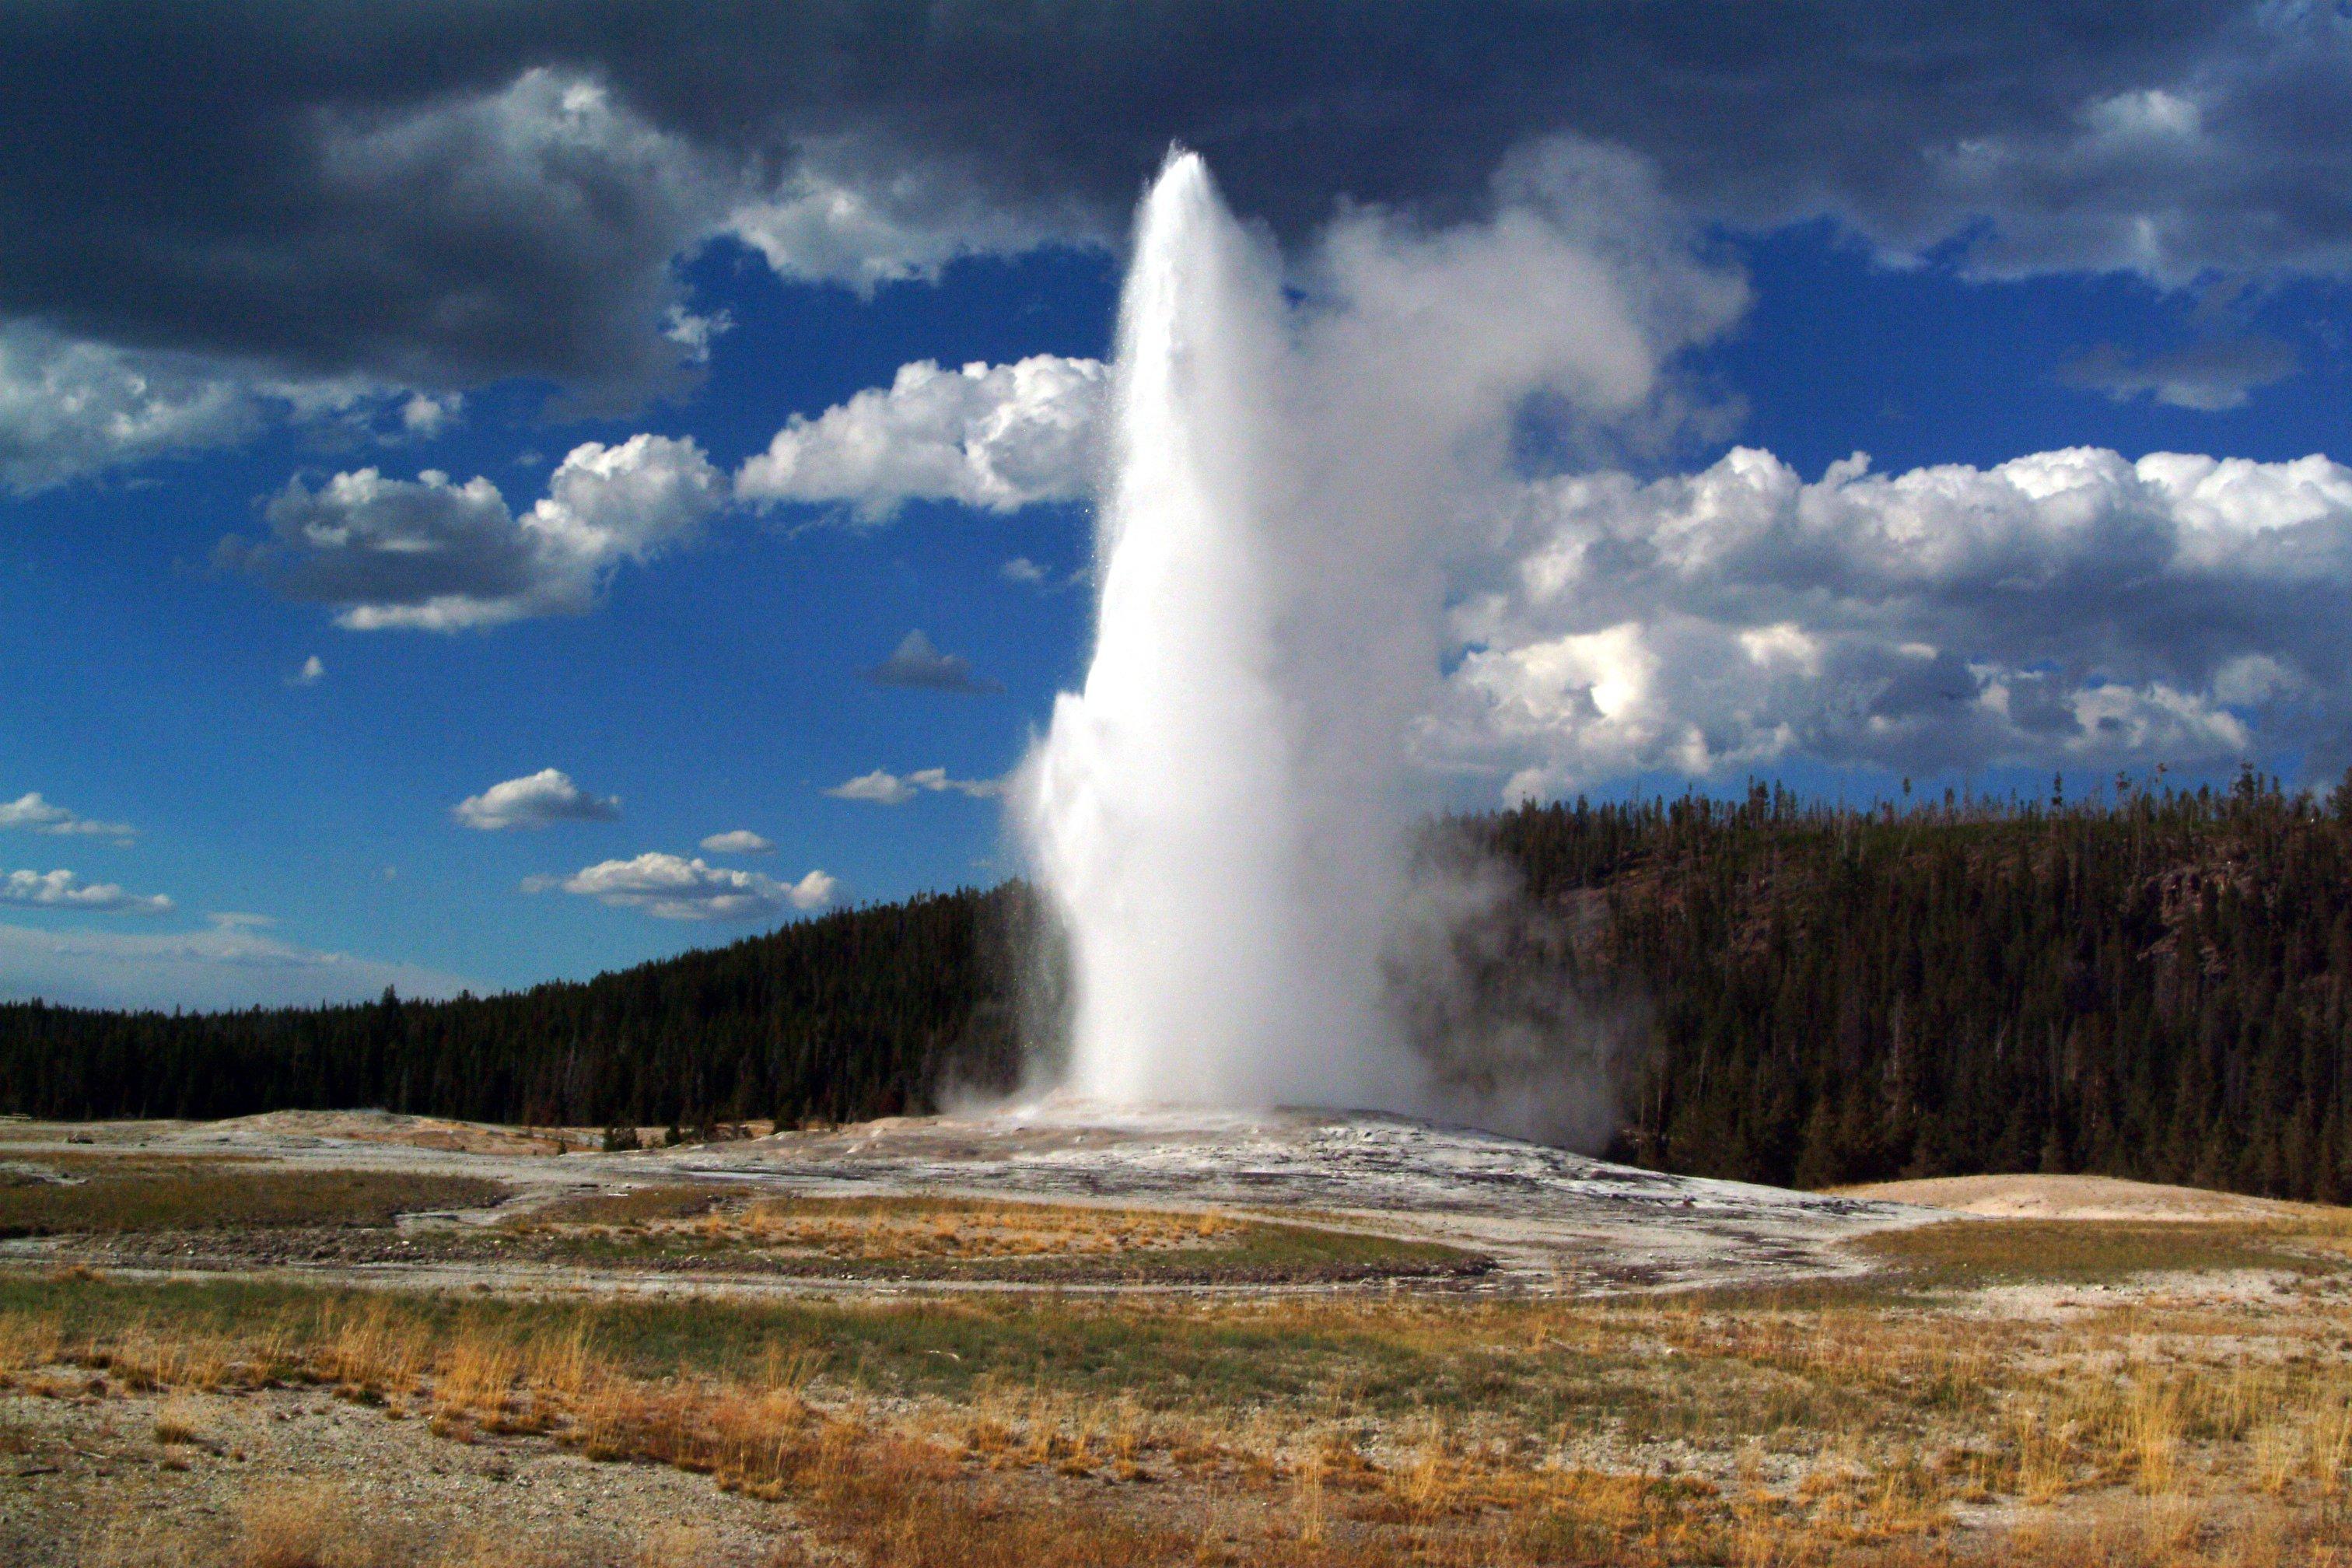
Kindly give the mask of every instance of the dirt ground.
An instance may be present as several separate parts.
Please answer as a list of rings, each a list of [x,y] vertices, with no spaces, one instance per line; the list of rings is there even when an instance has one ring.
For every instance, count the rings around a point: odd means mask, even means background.
[[[0,1561],[27,1568],[72,1563],[169,1564],[282,1554],[299,1557],[306,1539],[341,1553],[399,1560],[691,1568],[766,1564],[794,1542],[797,1527],[792,1510],[717,1491],[706,1478],[662,1466],[600,1464],[532,1436],[486,1437],[454,1444],[398,1412],[341,1401],[323,1390],[278,1388],[236,1394],[109,1389],[95,1394],[82,1378],[77,1390],[0,1399]]]
[[[1968,1176],[1882,1183],[1839,1189],[1846,1196],[1998,1218],[2100,1221],[2263,1221],[2292,1218],[2299,1205],[2242,1195],[2093,1175],[2004,1174]]]

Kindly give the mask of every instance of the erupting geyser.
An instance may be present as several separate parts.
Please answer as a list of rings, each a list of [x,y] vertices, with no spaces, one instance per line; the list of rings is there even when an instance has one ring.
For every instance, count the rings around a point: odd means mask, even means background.
[[[1093,1100],[1189,1104],[1365,1103],[1397,1087],[1379,1029],[1377,967],[1382,915],[1396,882],[1395,814],[1355,787],[1335,800],[1331,747],[1348,743],[1346,715],[1321,712],[1311,669],[1315,616],[1300,600],[1296,533],[1313,523],[1300,503],[1286,324],[1276,259],[1225,210],[1200,158],[1172,158],[1146,201],[1121,315],[1110,484],[1099,521],[1097,641],[1083,692],[1060,699],[1020,801],[1034,867],[1067,926],[1075,988],[1070,1089]]]
[[[1341,218],[1319,241],[1292,296],[1272,241],[1235,221],[1197,155],[1175,153],[1146,196],[1121,310],[1108,470],[1097,531],[1097,640],[1082,691],[1059,698],[1049,731],[1024,766],[1013,803],[1033,869],[1066,928],[1073,987],[1068,1089],[1082,1099],[1120,1103],[1440,1110],[1389,1005],[1389,968],[1407,909],[1409,827],[1426,803],[1409,789],[1408,742],[1436,702],[1448,551],[1461,542],[1465,497],[1501,470],[1513,413],[1535,389],[1552,388],[1584,410],[1632,407],[1649,394],[1657,353],[1622,281],[1627,258],[1584,245],[1572,203],[1591,190],[1582,163],[1542,160],[1497,180],[1497,213],[1489,223],[1428,234],[1368,211]]]

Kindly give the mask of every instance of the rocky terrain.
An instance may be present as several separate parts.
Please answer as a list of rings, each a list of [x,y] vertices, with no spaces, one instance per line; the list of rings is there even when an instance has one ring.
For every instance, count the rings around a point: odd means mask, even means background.
[[[1226,1212],[1461,1251],[1455,1264],[1265,1271],[1237,1279],[1100,1279],[1102,1289],[1337,1284],[1378,1279],[1511,1292],[1729,1285],[1854,1274],[1860,1266],[1842,1242],[1935,1217],[1927,1208],[1864,1196],[1814,1194],[1641,1171],[1500,1136],[1364,1113],[1110,1113],[1051,1104],[976,1116],[909,1119],[609,1153],[584,1130],[516,1131],[370,1113],[281,1112],[218,1123],[117,1123],[92,1130],[21,1121],[0,1128],[0,1160],[36,1165],[43,1152],[237,1159],[289,1170],[332,1168],[478,1177],[503,1184],[512,1194],[494,1209],[409,1216],[394,1234],[331,1229],[154,1236],[90,1246],[51,1239],[0,1242],[0,1263],[53,1263],[63,1257],[148,1271],[226,1267],[373,1275],[428,1270],[436,1282],[589,1288],[691,1278],[709,1289],[831,1288],[825,1268],[782,1260],[679,1254],[592,1261],[499,1224],[571,1196],[677,1181],[732,1184],[750,1194],[953,1197]],[[900,1269],[897,1282],[940,1289],[1003,1287],[1019,1279],[956,1278]]]

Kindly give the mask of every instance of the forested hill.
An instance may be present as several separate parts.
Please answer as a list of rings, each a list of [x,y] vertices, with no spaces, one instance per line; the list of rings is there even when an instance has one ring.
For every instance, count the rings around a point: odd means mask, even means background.
[[[1805,807],[1784,792],[1757,790],[1742,804],[1687,800],[1630,810],[1577,805],[1522,810],[1485,826],[1539,903],[1590,906],[1581,983],[1642,986],[1652,1008],[1645,1057],[1626,1090],[1620,1155],[1671,1169],[1811,1186],[1885,1177],[2000,1171],[2095,1172],[2332,1202],[2352,1196],[2352,776],[2326,804],[2289,795],[2248,775],[2230,793],[2143,794],[2075,806],[1948,805],[1869,814]]]
[[[2074,805],[1952,803],[1866,812],[1810,805],[1761,788],[1744,800],[1540,806],[1453,825],[1518,868],[1531,929],[1566,931],[1569,940],[1505,944],[1497,986],[1586,994],[1643,1020],[1624,1081],[1620,1155],[1666,1168],[1800,1184],[1992,1170],[2085,1170],[2303,1197],[2352,1199],[2352,786],[2318,804],[2249,778],[2229,793],[2139,794]],[[850,1119],[928,1108],[950,1083],[1003,1086],[1017,1072],[1015,947],[1034,912],[1018,884],[835,914],[719,949],[496,998],[184,1016],[0,1005],[0,1109],[61,1116],[223,1115],[284,1107],[361,1106],[538,1123],[691,1123],[718,1118]]]

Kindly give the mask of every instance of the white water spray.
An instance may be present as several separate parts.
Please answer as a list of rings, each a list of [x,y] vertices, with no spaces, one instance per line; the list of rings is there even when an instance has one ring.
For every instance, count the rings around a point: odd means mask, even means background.
[[[1123,306],[1115,390],[1113,477],[1097,538],[1097,642],[1083,695],[1063,697],[1031,774],[1028,826],[1038,869],[1067,923],[1075,987],[1070,1088],[1087,1099],[1125,1103],[1343,1103],[1366,1095],[1358,1059],[1372,1028],[1375,947],[1323,918],[1362,910],[1366,865],[1385,865],[1389,846],[1323,843],[1298,808],[1308,764],[1297,732],[1298,694],[1284,682],[1282,533],[1291,516],[1283,479],[1285,323],[1275,259],[1224,211],[1200,159],[1173,160],[1147,200]]]
[[[1109,481],[1097,528],[1097,640],[1083,691],[1058,699],[1049,732],[1024,766],[1013,804],[1034,868],[1066,931],[1073,988],[1068,1089],[1091,1101],[1245,1108],[1283,1103],[1428,1110],[1427,1089],[1384,999],[1383,964],[1405,907],[1408,832],[1416,812],[1407,744],[1433,702],[1444,638],[1444,568],[1475,476],[1496,474],[1512,410],[1537,386],[1560,387],[1590,406],[1625,407],[1648,395],[1657,353],[1606,263],[1569,237],[1558,214],[1506,200],[1491,224],[1426,236],[1367,214],[1334,226],[1317,254],[1309,305],[1293,303],[1273,244],[1234,219],[1198,156],[1176,154],[1146,196],[1121,311]]]

